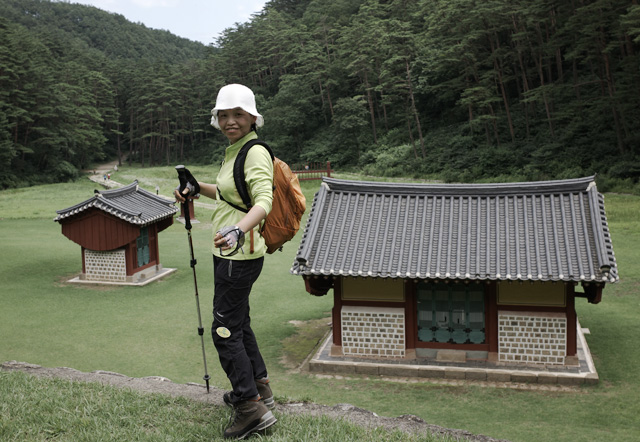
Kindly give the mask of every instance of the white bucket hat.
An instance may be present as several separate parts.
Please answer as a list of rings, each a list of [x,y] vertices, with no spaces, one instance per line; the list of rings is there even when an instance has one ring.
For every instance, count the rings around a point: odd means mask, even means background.
[[[222,110],[240,108],[251,115],[257,117],[255,125],[259,128],[263,126],[264,120],[261,114],[257,111],[254,93],[250,88],[240,84],[230,84],[221,88],[217,96],[215,107],[211,111],[212,116],[211,125],[220,130],[218,119],[218,111]]]

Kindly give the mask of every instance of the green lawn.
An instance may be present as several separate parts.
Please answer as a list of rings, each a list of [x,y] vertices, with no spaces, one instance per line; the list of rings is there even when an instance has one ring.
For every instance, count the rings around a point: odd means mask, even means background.
[[[592,305],[580,298],[576,303],[581,324],[592,332],[587,337],[602,382],[571,393],[508,390],[474,386],[452,387],[424,382],[405,383],[359,378],[320,378],[291,370],[283,361],[284,348],[299,360],[300,351],[313,346],[314,339],[300,339],[296,351],[288,349],[297,328],[290,321],[303,321],[328,317],[333,302],[330,296],[317,298],[306,294],[301,278],[288,274],[299,239],[287,245],[284,252],[267,257],[264,270],[252,294],[253,325],[269,368],[276,398],[306,399],[325,404],[350,403],[385,416],[415,414],[430,423],[517,441],[635,441],[639,433],[640,359],[638,322],[640,282],[640,197],[623,195],[606,195],[606,204],[621,281],[605,288],[602,304]],[[3,243],[0,258],[0,361],[18,360],[50,367],[67,366],[83,371],[109,370],[135,377],[157,375],[179,382],[202,382],[203,370],[187,238],[183,225],[178,223],[160,234],[160,253],[162,265],[179,270],[161,281],[142,287],[105,287],[67,284],[63,282],[81,270],[80,247],[62,236],[59,224],[52,221],[56,211],[91,197],[95,185],[83,179],[77,183],[45,186],[0,192],[0,237]],[[194,225],[193,232],[201,306],[208,337],[213,292],[210,247],[211,234],[206,222]],[[137,177],[144,188],[153,191],[158,184],[163,194],[169,194],[176,184],[174,168],[132,169],[123,166],[112,178],[126,185]],[[205,339],[209,370],[214,387],[228,388],[228,382],[218,363],[212,340]],[[193,169],[195,176],[206,182],[216,172],[199,166]],[[319,182],[303,183],[309,206]],[[197,208],[198,218],[205,222],[210,215],[205,209]]]
[[[118,441],[223,441],[222,434],[231,413],[230,408],[156,394],[144,394],[94,383],[80,383],[57,379],[36,378],[22,373],[0,372],[0,440],[5,442],[44,441],[52,440],[73,442]],[[267,430],[265,439],[272,442],[311,441],[356,442],[446,442],[453,439],[423,434],[411,436],[397,431],[386,431],[382,429],[367,429],[342,421],[302,415],[284,415],[275,410],[278,421],[275,426]]]

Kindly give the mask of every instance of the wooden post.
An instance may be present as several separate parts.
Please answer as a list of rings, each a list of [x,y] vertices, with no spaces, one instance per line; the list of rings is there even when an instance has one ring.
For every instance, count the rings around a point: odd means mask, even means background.
[[[196,196],[196,197],[191,196],[187,198],[187,202],[190,216],[190,220],[196,220],[195,212],[194,207],[194,199],[200,198]],[[183,206],[181,203],[180,208],[180,213],[179,217],[184,219]]]
[[[333,341],[333,345],[338,346],[342,346],[341,325],[342,294],[342,278],[337,278],[334,285],[334,305],[332,311],[332,323]]]

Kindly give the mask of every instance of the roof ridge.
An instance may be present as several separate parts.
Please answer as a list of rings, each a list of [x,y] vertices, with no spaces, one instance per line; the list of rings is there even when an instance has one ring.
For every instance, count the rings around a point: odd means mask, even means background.
[[[490,195],[494,196],[520,194],[559,193],[570,192],[585,192],[590,187],[595,185],[595,175],[572,179],[506,183],[397,183],[347,180],[324,177],[322,182],[327,184],[332,191],[349,191],[387,193],[419,194],[456,195],[462,196],[473,195]]]
[[[93,197],[71,207],[55,211],[58,215],[53,221],[58,221],[86,210],[91,207],[97,208],[134,224],[145,225],[154,221],[171,216],[178,211],[173,202],[160,197],[140,187],[136,179],[130,184],[121,188],[102,191],[95,190]]]
[[[121,187],[122,188],[111,189],[103,191],[95,191],[96,194],[109,198],[120,196],[136,192],[138,189],[138,181],[136,178],[131,184]]]

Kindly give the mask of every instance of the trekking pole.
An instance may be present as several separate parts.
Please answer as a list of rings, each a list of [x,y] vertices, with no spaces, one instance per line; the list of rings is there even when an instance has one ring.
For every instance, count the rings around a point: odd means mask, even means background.
[[[204,330],[202,325],[200,305],[195,267],[197,263],[197,261],[194,256],[194,252],[191,231],[192,226],[190,221],[188,196],[182,206],[185,222],[185,228],[188,234],[188,240],[191,258],[190,265],[192,269],[194,282],[197,313],[198,317],[198,331],[201,341],[202,353],[205,373],[203,379],[206,383],[207,393],[209,393],[210,388],[209,383],[210,377],[207,370],[207,366],[204,339]],[[180,183],[179,192],[184,195],[183,192],[187,185],[187,179],[184,165],[176,166]]]

